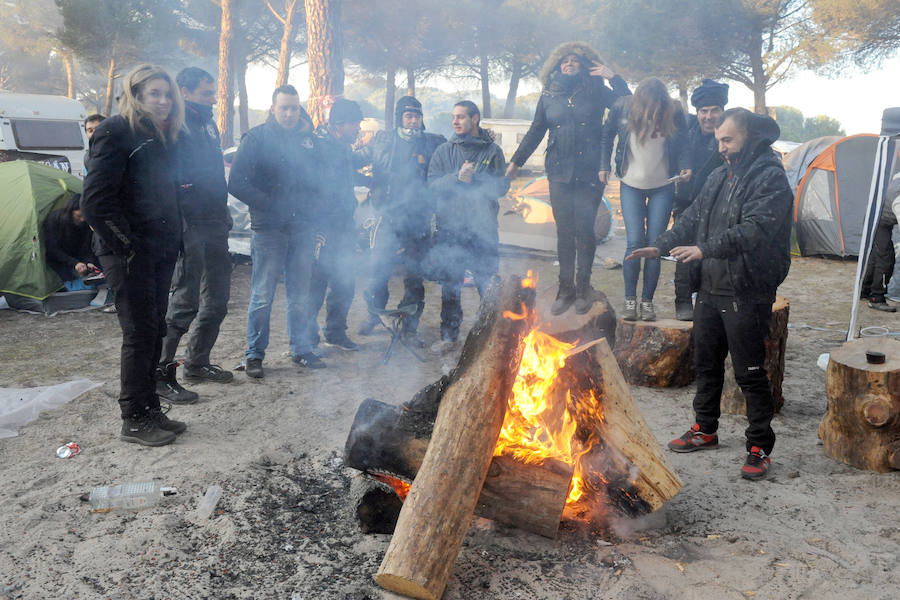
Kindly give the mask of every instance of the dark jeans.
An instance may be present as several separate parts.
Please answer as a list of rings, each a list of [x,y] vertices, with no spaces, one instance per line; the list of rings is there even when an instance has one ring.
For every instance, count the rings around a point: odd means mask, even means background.
[[[386,307],[389,296],[388,284],[395,264],[401,264],[405,271],[404,280],[404,295],[397,307],[417,305],[417,313],[410,319],[404,319],[404,325],[408,331],[416,331],[419,319],[424,308],[425,290],[424,286],[423,263],[429,247],[429,240],[420,236],[406,236],[398,235],[385,218],[379,227],[372,252],[372,272],[370,281],[365,293],[373,308],[382,309]]]
[[[770,424],[774,415],[775,405],[764,364],[766,354],[765,339],[768,333],[771,314],[771,304],[744,304],[738,298],[711,295],[701,291],[695,308],[693,325],[694,357],[697,380],[697,389],[693,405],[697,422],[704,433],[713,433],[717,431],[724,377],[724,363],[726,356],[730,352],[736,380],[746,399],[748,426],[745,432],[747,451],[753,446],[761,447],[768,455],[772,451],[775,441],[775,434]]]
[[[326,243],[320,250],[318,260],[313,261],[309,295],[308,340],[309,346],[315,346],[318,341],[318,325],[317,316],[324,303],[326,310],[326,322],[324,333],[326,340],[339,339],[346,335],[347,317],[355,291],[355,230],[341,232],[333,232],[326,234]]]
[[[441,255],[441,260],[443,264],[441,282],[442,287],[441,324],[441,339],[456,339],[463,319],[463,312],[461,302],[461,294],[466,268],[472,272],[475,285],[482,298],[490,279],[499,269],[499,258],[498,243],[471,237],[467,238],[456,237],[451,240],[439,240],[435,248]]]
[[[228,233],[223,224],[188,224],[183,235],[183,252],[176,265],[166,318],[167,330],[163,346],[162,363],[173,362],[181,338],[193,324],[187,343],[185,354],[185,366],[200,367],[210,364],[210,353],[219,333],[220,326],[227,313],[227,304],[229,299],[232,263],[228,248]]]
[[[580,182],[566,183],[550,182],[550,196],[553,215],[556,225],[560,288],[573,290],[577,286],[582,289],[589,285],[596,247],[596,239],[594,229],[598,208],[602,197],[604,186]]]
[[[686,263],[679,261],[675,263],[674,283],[676,303],[690,303],[692,300],[692,294],[696,291],[693,287],[691,276],[692,267],[691,263]],[[678,219],[682,212],[687,208],[688,204],[674,204],[672,212],[673,221]]]
[[[654,242],[666,229],[670,217],[674,194],[674,185],[670,184],[657,188],[645,190],[631,187],[622,182],[620,188],[621,209],[626,230],[626,256],[638,248],[645,247]],[[660,274],[660,259],[644,258],[642,300],[652,301]],[[642,259],[624,261],[623,270],[626,297],[635,297]]]
[[[893,243],[891,238],[893,225],[880,224],[875,231],[873,244],[867,263],[862,286],[862,295],[877,302],[884,302],[887,287],[894,269],[895,256]]]
[[[120,366],[120,386],[119,403],[123,419],[144,416],[148,410],[159,407],[154,376],[161,352],[162,342],[166,329],[165,317],[169,288],[175,264],[177,250],[173,248],[170,252],[155,253],[143,252],[136,253],[128,265],[121,256],[107,255],[99,257],[108,285],[114,290],[117,315],[122,331],[122,342]]]

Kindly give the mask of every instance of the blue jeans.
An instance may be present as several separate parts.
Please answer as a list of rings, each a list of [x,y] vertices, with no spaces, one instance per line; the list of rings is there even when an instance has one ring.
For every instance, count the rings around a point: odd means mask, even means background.
[[[626,230],[626,256],[638,248],[645,247],[654,242],[667,228],[674,198],[674,187],[671,183],[659,188],[644,190],[631,187],[622,182],[620,192],[621,207]],[[644,259],[644,274],[642,300],[652,301],[660,274],[660,259]],[[626,297],[635,297],[640,269],[640,258],[629,261],[624,261],[623,270]]]
[[[314,236],[311,230],[293,227],[254,230],[251,242],[252,276],[251,283],[251,294],[248,311],[246,359],[264,359],[269,337],[271,309],[278,283],[283,274],[286,294],[287,328],[291,354],[295,356],[312,351],[305,333],[307,314],[306,306],[309,294],[314,246]]]

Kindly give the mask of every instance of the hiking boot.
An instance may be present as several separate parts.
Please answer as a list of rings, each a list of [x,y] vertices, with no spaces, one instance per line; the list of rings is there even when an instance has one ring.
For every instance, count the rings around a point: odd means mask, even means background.
[[[717,434],[706,434],[700,431],[700,424],[694,424],[687,432],[680,437],[673,440],[668,443],[668,448],[674,452],[685,453],[705,449],[713,449],[718,447],[718,439]]]
[[[745,463],[741,469],[741,475],[744,479],[753,480],[758,480],[764,478],[767,474],[771,463],[770,459],[764,451],[757,446],[753,446],[747,456]]]
[[[368,336],[373,334],[375,329],[381,322],[377,319],[373,318],[369,318],[360,326],[357,333],[363,336]]]
[[[690,300],[685,301],[676,301],[675,308],[675,315],[677,320],[684,321],[693,321],[693,306]]]
[[[208,381],[218,383],[230,383],[233,379],[233,373],[223,369],[218,365],[209,364],[198,367],[190,367],[185,364],[185,369],[184,376],[186,380],[195,381]]]
[[[406,330],[401,332],[401,340],[407,345],[416,348],[423,349],[426,345],[423,339],[418,335],[417,331],[413,330]]]
[[[624,302],[623,319],[627,321],[636,321],[638,318],[636,297],[626,297]]]
[[[313,352],[308,352],[296,356],[292,356],[292,361],[301,366],[312,369],[322,369],[327,367],[325,362]]]
[[[245,362],[245,371],[247,376],[253,378],[264,378],[264,371],[262,365],[262,359],[248,358]]]
[[[173,404],[191,404],[196,403],[199,397],[197,393],[186,389],[179,384],[176,379],[176,371],[177,363],[173,362],[157,368],[155,373],[156,383],[156,392],[158,396]]]
[[[575,310],[576,314],[582,315],[589,312],[594,301],[594,289],[589,285],[584,289],[579,290],[576,294],[575,305]]]
[[[336,336],[328,337],[325,338],[325,344],[334,347],[349,351],[357,351],[360,347],[354,342],[344,333]]]
[[[551,307],[551,314],[557,316],[566,312],[572,305],[575,301],[575,293],[573,289],[565,286],[560,286],[555,301]]]
[[[656,320],[656,315],[654,306],[652,301],[646,300],[641,300],[641,320],[647,322]]]
[[[160,408],[150,409],[149,414],[150,418],[155,421],[159,428],[173,433],[178,435],[186,431],[187,427],[186,423],[168,418],[164,411]]]
[[[149,414],[143,417],[123,419],[123,423],[119,440],[131,443],[136,443],[147,446],[162,446],[172,443],[176,438],[176,434],[172,431],[168,431],[160,427],[156,420]]]
[[[897,311],[896,307],[889,305],[884,299],[880,299],[870,298],[867,304],[869,308],[885,312],[895,312]]]

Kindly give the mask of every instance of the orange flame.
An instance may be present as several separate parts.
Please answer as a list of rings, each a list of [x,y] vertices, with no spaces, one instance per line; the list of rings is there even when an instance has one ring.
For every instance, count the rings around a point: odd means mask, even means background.
[[[529,269],[526,273],[526,277],[521,280],[521,288],[536,288],[537,277],[533,275],[533,271]]]
[[[402,501],[405,501],[411,487],[411,484],[405,481],[388,475],[377,473],[369,473],[373,478],[386,484],[391,487]]]
[[[518,314],[508,310],[503,312],[502,316],[511,320],[522,320],[528,317],[527,309],[524,303],[521,303],[521,307],[522,313]]]
[[[547,459],[556,459],[574,467],[574,473],[567,504],[578,502],[585,492],[585,479],[580,459],[588,453],[596,442],[594,435],[588,435],[584,441],[576,435],[580,423],[600,423],[603,419],[602,409],[592,390],[574,395],[568,390],[563,401],[560,392],[552,394],[559,372],[565,365],[568,355],[575,346],[534,329],[523,341],[524,346],[522,358],[494,455],[509,455],[525,463],[540,464]]]

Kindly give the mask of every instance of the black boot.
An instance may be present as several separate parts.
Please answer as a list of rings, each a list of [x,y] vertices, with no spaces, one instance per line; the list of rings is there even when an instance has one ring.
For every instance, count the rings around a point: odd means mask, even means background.
[[[174,404],[192,404],[197,402],[199,395],[195,392],[189,391],[180,385],[176,379],[176,374],[177,362],[171,362],[164,365],[158,366],[155,373],[156,383],[156,392],[159,397]]]
[[[575,305],[575,313],[581,315],[589,312],[594,301],[594,290],[588,281],[587,283],[579,284],[576,290]]]
[[[178,435],[186,431],[187,427],[186,423],[169,418],[161,408],[151,408],[149,412],[150,418],[154,420],[160,429],[174,433]]]
[[[168,431],[160,427],[156,420],[148,413],[143,416],[123,419],[123,423],[120,436],[120,440],[132,443],[136,443],[147,446],[160,446],[172,443],[176,438],[176,434],[172,431]]]
[[[557,316],[566,312],[572,305],[575,301],[576,297],[574,285],[570,283],[564,284],[560,282],[556,299],[551,308],[551,314]]]
[[[684,321],[693,321],[693,305],[690,297],[687,299],[676,298],[675,303],[675,315],[677,320]]]

